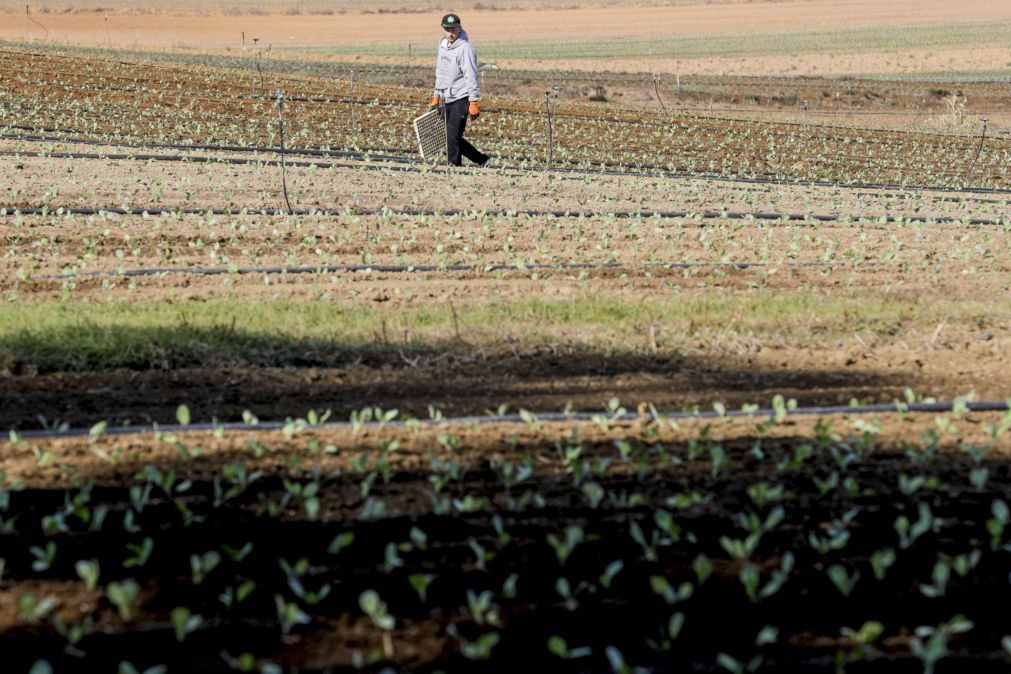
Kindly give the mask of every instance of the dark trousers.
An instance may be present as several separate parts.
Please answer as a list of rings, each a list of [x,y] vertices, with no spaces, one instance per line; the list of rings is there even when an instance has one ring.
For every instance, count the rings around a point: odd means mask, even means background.
[[[483,164],[489,157],[482,153],[463,137],[468,118],[469,102],[468,98],[463,98],[446,105],[447,145],[447,156],[449,163],[458,166],[462,164],[461,155],[477,164]]]

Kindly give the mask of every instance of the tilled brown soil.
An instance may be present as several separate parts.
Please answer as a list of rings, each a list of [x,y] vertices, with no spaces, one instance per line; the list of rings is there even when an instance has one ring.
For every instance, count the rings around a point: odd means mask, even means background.
[[[449,171],[358,156],[334,165],[289,167],[297,206],[336,212],[280,215],[276,164],[184,163],[138,156],[74,158],[86,146],[22,138],[3,140],[11,180],[0,185],[0,318],[0,427],[17,429],[0,442],[0,650],[14,672],[45,658],[57,671],[252,671],[272,664],[298,671],[663,671],[1003,671],[1007,666],[1008,490],[1011,415],[965,409],[967,399],[1004,400],[1011,349],[1007,199],[1002,193],[797,185],[818,161],[768,182],[542,172],[531,167]],[[166,86],[197,71],[137,72],[110,91],[98,88],[105,63],[62,68],[73,75],[52,90],[23,57],[2,55],[18,75],[17,116],[36,110],[29,126],[93,121],[96,130],[165,141],[150,107],[132,108],[144,87]],[[962,138],[955,167],[937,159],[950,138],[841,130],[824,140],[849,146],[845,161],[874,176],[905,175],[905,149],[918,147],[916,175],[966,177],[974,145]],[[240,134],[251,119],[239,92],[215,99],[220,77],[199,71],[214,114],[191,118],[171,133]],[[732,134],[701,155],[682,147],[684,162],[791,162],[772,156],[776,141],[731,155]],[[881,414],[790,414],[792,406],[845,405],[853,400],[890,405]],[[127,353],[82,349],[77,332],[115,338]],[[906,403],[961,397],[949,411],[909,412]],[[225,429],[220,422],[288,421],[282,430]],[[698,126],[749,135],[761,125],[702,121]],[[562,409],[595,412],[591,420],[544,421]],[[195,158],[268,158],[190,148]],[[705,418],[667,416],[681,407],[713,413]],[[1004,178],[994,153],[987,164],[996,185]],[[155,424],[154,432],[125,433],[117,426]],[[593,134],[576,138],[573,149],[601,143]],[[282,317],[263,328],[257,314]],[[37,64],[60,72],[58,58]]]
[[[904,399],[904,389],[941,398],[972,392],[983,399],[1000,400],[1007,396],[1005,381],[993,374],[1009,364],[1009,345],[1006,335],[997,341],[989,333],[963,334],[958,328],[945,330],[935,341],[932,334],[912,335],[904,346],[893,346],[853,335],[833,345],[774,344],[742,341],[698,342],[673,354],[668,346],[652,354],[645,342],[636,353],[604,353],[569,347],[446,346],[438,350],[381,345],[348,353],[338,362],[267,368],[248,365],[191,367],[169,370],[68,373],[34,373],[28,370],[0,375],[0,420],[6,428],[38,428],[41,414],[49,423],[62,422],[78,428],[100,422],[144,424],[174,422],[178,405],[188,404],[196,420],[238,421],[247,409],[265,421],[302,417],[310,410],[329,410],[340,420],[370,404],[426,419],[431,405],[452,416],[479,414],[504,406],[557,412],[569,406],[579,410],[603,410],[612,396],[631,406],[649,402],[661,409],[675,410],[698,405],[705,409],[718,400],[734,407],[752,403],[766,404],[777,394],[795,398],[804,406],[848,404],[853,399],[879,404]]]
[[[635,424],[512,424],[347,430],[302,429],[293,434],[228,432],[220,439],[197,433],[40,441],[0,449],[17,490],[9,495],[17,526],[0,539],[6,565],[4,596],[53,600],[44,625],[11,610],[0,613],[0,637],[12,666],[26,666],[41,652],[68,672],[122,661],[227,671],[229,659],[252,649],[259,658],[310,671],[347,671],[366,662],[416,671],[443,669],[508,671],[522,662],[558,665],[544,643],[560,635],[574,648],[590,645],[579,671],[608,671],[607,644],[632,662],[662,669],[712,668],[718,657],[761,658],[767,671],[833,671],[839,656],[866,671],[916,671],[915,626],[939,626],[964,612],[972,630],[945,634],[949,668],[998,669],[1000,637],[1007,626],[990,600],[1006,580],[1006,553],[991,546],[1002,534],[982,525],[994,498],[1006,499],[1007,443],[987,441],[986,424],[1001,425],[999,414],[948,415],[937,443],[920,444],[941,424],[930,416],[915,415],[765,419],[759,417],[670,424],[645,417]],[[75,559],[92,560],[105,583],[137,582],[138,594],[126,618],[104,594],[84,589],[74,576]],[[969,568],[944,581],[944,607],[929,599],[932,560],[946,555]],[[312,619],[308,626],[289,625],[275,603],[295,589]],[[766,521],[754,551],[742,558],[727,555],[751,518]],[[357,607],[366,592],[377,592],[394,623],[381,629]],[[178,640],[169,613],[181,605],[203,618]],[[29,546],[58,550],[51,561],[30,571]],[[871,622],[881,629],[863,645],[845,631]],[[58,618],[65,625],[87,625],[77,637],[60,637],[47,625]],[[829,578],[845,568],[856,589],[842,591]],[[924,519],[929,529],[912,534],[892,521]],[[966,483],[969,471],[987,469],[986,489]],[[39,535],[57,511],[63,530]],[[889,497],[897,481],[907,485],[904,498]],[[741,579],[755,571],[759,585],[750,591]],[[137,491],[120,486],[136,472]],[[584,467],[560,449],[578,450]],[[984,451],[974,463],[964,447]],[[236,603],[238,587],[253,588]]]

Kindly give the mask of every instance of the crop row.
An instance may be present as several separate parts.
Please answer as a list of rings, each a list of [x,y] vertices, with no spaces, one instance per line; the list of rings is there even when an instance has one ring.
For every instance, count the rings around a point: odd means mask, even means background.
[[[899,661],[928,667],[949,654],[1002,661],[1003,622],[993,600],[1008,593],[1006,461],[1001,458],[1010,418],[966,412],[964,407],[925,423],[909,420],[896,427],[871,417],[819,418],[799,428],[781,399],[769,417],[680,425],[672,421],[628,427],[613,407],[588,426],[553,427],[529,414],[524,428],[506,437],[474,427],[464,434],[388,431],[358,439],[330,437],[310,420],[271,440],[222,437],[221,451],[207,435],[160,433],[153,446],[94,436],[73,448],[16,439],[0,448],[12,469],[1,492],[5,588],[17,601],[0,634],[12,661],[26,664],[60,641],[80,658],[48,652],[66,667],[127,657],[144,666],[202,661],[214,672],[229,667],[208,642],[249,650],[253,663],[279,659],[309,671],[372,662],[416,669],[497,667],[518,657],[567,670],[616,668],[617,658],[645,667],[715,667],[761,661],[771,670],[844,667],[860,658],[883,667]],[[333,645],[324,663],[307,661],[285,644],[320,644],[323,638]],[[222,626],[230,622],[255,630],[259,639],[242,644]],[[437,647],[413,650],[420,630],[436,639]],[[64,485],[57,490],[36,488],[51,478]],[[111,476],[131,477],[126,485],[108,484]],[[80,449],[103,460],[88,464]],[[147,652],[128,645],[137,638]]]
[[[817,107],[827,99],[835,106],[847,106],[877,113],[888,112],[877,108],[888,104],[886,99],[896,99],[902,103],[915,102],[925,109],[949,110],[945,101],[954,95],[985,112],[999,106],[1005,95],[1002,82],[970,81],[946,82],[818,77],[704,75],[683,72],[658,74],[657,86],[664,101],[675,103],[681,95],[692,100],[748,100],[753,98],[781,104],[787,99],[796,107],[805,99]],[[271,60],[264,50],[251,50],[242,56],[133,51],[72,47],[51,47],[35,44],[32,51],[102,60],[112,58],[120,60],[143,61],[151,65],[166,64],[194,67],[213,67],[244,71],[258,78],[257,64],[266,77],[305,76],[335,80],[350,80],[353,76],[360,84],[428,88],[433,71],[429,65],[407,65],[361,61],[304,60],[289,54]],[[488,93],[513,95],[519,87],[549,89],[559,85],[563,96],[571,96],[587,87],[619,88],[623,90],[638,88],[644,94],[655,92],[653,73],[601,72],[574,70],[508,68],[485,71],[485,85]]]
[[[403,214],[391,211],[380,214],[300,214],[294,218],[256,214],[140,214],[125,216],[105,211],[91,215],[58,212],[48,216],[9,216],[0,220],[4,244],[3,267],[22,280],[58,274],[124,273],[128,270],[213,268],[224,272],[273,267],[318,269],[349,264],[381,271],[387,266],[419,271],[508,271],[507,267],[534,272],[577,265],[635,265],[644,271],[712,264],[789,267],[815,264],[871,273],[874,264],[913,275],[940,265],[949,270],[1002,271],[1010,264],[1002,231],[953,223],[881,223],[876,219],[832,224],[809,220],[736,218],[724,213],[686,215],[669,219],[653,217],[562,217],[550,214]],[[531,225],[548,225],[539,237],[529,234]]]
[[[368,105],[343,105],[312,100],[338,100],[350,94],[350,85],[299,78],[278,79],[261,87],[248,72],[159,66],[156,73],[140,63],[134,67],[116,64],[129,87],[87,91],[77,88],[81,80],[98,83],[112,64],[79,60],[71,63],[51,55],[6,53],[2,65],[13,86],[4,92],[4,124],[114,132],[125,138],[143,138],[147,140],[272,145],[276,144],[276,107],[270,99],[250,99],[248,95],[279,87],[307,102],[288,105],[288,141],[299,147],[412,147],[410,121],[420,110],[417,91],[360,86],[358,94],[371,101]],[[652,113],[611,112],[562,102],[554,122],[554,155],[558,161],[581,163],[615,162],[628,166],[656,166],[679,172],[787,179],[956,186],[965,184],[1006,187],[1007,141],[993,138],[977,143],[971,137],[848,131],[843,129],[741,122],[700,118],[668,118]],[[473,126],[476,141],[517,162],[543,161],[547,149],[545,122],[535,101],[492,99],[486,120]],[[38,77],[39,65],[52,69],[53,76]]]

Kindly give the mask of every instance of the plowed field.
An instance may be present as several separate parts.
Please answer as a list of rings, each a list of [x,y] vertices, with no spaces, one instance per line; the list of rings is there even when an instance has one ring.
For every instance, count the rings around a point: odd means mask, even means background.
[[[253,70],[107,59],[20,46],[0,50],[0,426],[11,433],[0,445],[0,645],[9,671],[455,671],[991,671],[1008,667],[1011,627],[1001,607],[1011,568],[1008,535],[1011,332],[1008,147],[1006,135],[793,123],[561,102],[548,141],[539,100],[493,97],[467,135],[495,155],[495,168],[451,168],[418,160],[410,126],[423,90]]]

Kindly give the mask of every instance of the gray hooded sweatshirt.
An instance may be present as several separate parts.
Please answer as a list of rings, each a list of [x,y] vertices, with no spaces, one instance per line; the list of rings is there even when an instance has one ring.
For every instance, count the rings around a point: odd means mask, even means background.
[[[444,37],[439,44],[436,72],[435,95],[440,96],[444,103],[450,103],[466,97],[471,101],[478,101],[480,97],[476,51],[470,43],[466,32],[462,30],[454,43],[450,45]]]

